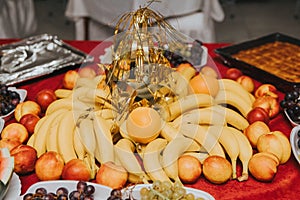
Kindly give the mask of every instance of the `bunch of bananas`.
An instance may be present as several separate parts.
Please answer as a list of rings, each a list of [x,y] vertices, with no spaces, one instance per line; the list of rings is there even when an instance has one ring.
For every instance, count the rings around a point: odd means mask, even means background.
[[[193,155],[201,161],[212,155],[218,155],[225,158],[227,153],[231,160],[233,172],[232,178],[241,181],[248,179],[248,163],[252,155],[252,148],[248,140],[242,131],[249,125],[245,117],[252,108],[254,97],[237,82],[227,79],[219,79],[220,90],[215,98],[208,94],[188,94],[169,102],[165,102],[159,111],[164,124],[160,132],[159,137],[146,144],[139,144],[131,139],[120,134],[120,128],[115,120],[118,113],[112,102],[111,89],[105,85],[105,75],[99,75],[92,79],[80,77],[74,90],[58,89],[55,92],[59,99],[49,105],[44,117],[37,123],[34,133],[27,143],[35,148],[39,156],[48,151],[56,151],[62,155],[66,164],[70,159],[78,158],[84,160],[88,165],[93,173],[91,179],[95,178],[99,164],[112,161],[123,166],[129,172],[129,181],[134,182],[161,180],[162,181],[179,181],[177,159],[184,154]],[[187,91],[181,87],[186,86],[179,77],[176,82],[168,83],[181,91]],[[243,167],[242,175],[238,176],[236,170],[237,159],[241,160]],[[171,74],[173,82],[178,75]],[[233,109],[223,106],[224,104],[231,105]],[[189,74],[189,79],[193,76]]]

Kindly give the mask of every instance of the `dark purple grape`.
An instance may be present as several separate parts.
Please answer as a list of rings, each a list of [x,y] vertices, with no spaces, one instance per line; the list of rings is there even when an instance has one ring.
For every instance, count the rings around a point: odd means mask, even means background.
[[[112,196],[116,197],[120,197],[121,198],[122,197],[122,193],[120,189],[113,189],[110,194]]]
[[[91,185],[87,185],[86,190],[85,188],[84,194],[88,195],[88,196],[93,194],[95,191],[95,187]]]
[[[11,91],[9,95],[11,99],[20,99],[20,95],[15,91]]]
[[[297,144],[298,148],[300,148],[300,139],[298,139]]]
[[[33,193],[28,193],[24,195],[23,200],[32,200],[33,196],[34,196]]]
[[[78,200],[80,196],[80,192],[76,190],[77,191],[72,191],[69,195],[70,200]]]
[[[67,197],[69,192],[68,189],[64,187],[61,187],[56,190],[56,195],[58,196],[62,194],[66,195]]]
[[[87,184],[87,183],[83,181],[79,181],[77,184],[77,188],[76,186],[77,190],[78,191],[81,193],[82,193],[86,190]]]
[[[4,115],[8,114],[10,111],[8,108],[9,107],[1,107],[1,113]]]
[[[300,139],[300,130],[298,130],[297,135]]]
[[[35,194],[39,194],[43,195],[43,196],[47,194],[47,190],[45,188],[41,187],[42,188],[37,188],[35,192]]]
[[[62,194],[60,194],[57,198],[57,200],[68,200],[68,195]]]
[[[93,200],[95,199],[91,196],[85,196],[83,200]]]
[[[47,194],[43,197],[43,200],[56,200],[56,196],[55,196],[51,193]]]

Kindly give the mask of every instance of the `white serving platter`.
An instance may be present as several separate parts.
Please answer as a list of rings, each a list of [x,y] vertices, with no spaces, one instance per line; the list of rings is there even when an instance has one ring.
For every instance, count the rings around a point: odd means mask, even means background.
[[[300,149],[297,144],[298,140],[300,140],[300,138],[297,134],[299,130],[300,132],[300,125],[298,125],[294,127],[291,132],[290,137],[290,142],[292,150],[294,156],[300,165]]]

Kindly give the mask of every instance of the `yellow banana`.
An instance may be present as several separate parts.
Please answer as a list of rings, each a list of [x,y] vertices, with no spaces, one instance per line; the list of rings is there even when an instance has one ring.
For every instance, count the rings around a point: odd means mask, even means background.
[[[173,126],[177,128],[179,128],[182,123],[188,123],[197,124],[202,125],[200,124],[213,125],[223,125],[226,123],[224,114],[217,110],[217,108],[213,106],[210,106],[210,107],[194,109],[183,114],[176,118],[172,123]]]
[[[206,152],[193,152],[187,151],[189,152],[186,152],[182,155],[188,155],[192,156],[196,158],[200,161],[200,162],[202,165],[204,161],[208,156],[209,158],[209,154]]]
[[[34,147],[34,144],[35,134],[32,134],[29,138],[27,142],[27,146],[28,145],[32,147]]]
[[[228,129],[229,131],[233,133],[233,134],[236,138],[238,142],[240,151],[239,156],[239,158],[242,163],[243,170],[242,171],[242,175],[238,177],[239,182],[240,181],[244,181],[248,179],[248,167],[249,161],[251,158],[253,154],[252,146],[251,145],[247,137],[240,131],[232,127],[224,127],[224,129]]]
[[[34,133],[35,135],[34,143],[33,145],[37,152],[38,157],[44,153],[46,152],[46,144],[48,131],[53,120],[59,116],[61,114],[67,111],[68,110],[62,109],[60,109],[52,113],[41,118],[38,123],[42,123],[37,125],[38,126]]]
[[[95,114],[98,115],[107,120],[108,119],[112,119],[116,118],[117,112],[111,109],[103,109],[95,111]]]
[[[86,154],[85,148],[83,144],[82,143],[79,131],[79,129],[76,125],[74,132],[74,136],[73,140],[74,144],[74,149],[76,154],[79,159],[83,160]]]
[[[64,99],[60,99],[56,100],[50,104],[47,108],[45,115],[48,115],[56,111],[57,110],[63,109],[70,110],[72,109],[72,105],[73,103],[72,98],[62,98]]]
[[[219,79],[220,90],[229,91],[236,93],[242,99],[252,105],[253,101],[249,94],[253,95],[247,91],[241,84],[236,81],[229,79]]]
[[[58,127],[62,118],[63,116],[64,118],[64,113],[65,112],[61,113],[53,120],[49,126],[47,135],[46,148],[47,151],[53,151],[58,152],[58,146],[57,139]]]
[[[225,115],[225,119],[226,123],[240,130],[242,130],[246,129],[249,125],[249,123],[245,117],[244,117],[240,114],[234,110],[223,106],[217,105],[215,106],[216,110],[220,112]]]
[[[217,137],[213,135],[208,133],[205,128],[199,125],[191,124],[183,124],[180,129],[181,130],[183,135],[187,137],[192,138],[200,144],[201,144],[204,149],[210,154],[208,155],[217,155],[225,158],[225,153],[222,147],[219,142]]]
[[[207,107],[213,105],[213,99],[210,95],[206,94],[190,94],[192,95],[185,96],[174,102],[170,103],[167,107],[162,110],[161,109],[161,114],[162,118],[166,121],[171,121],[176,118],[181,114],[189,110],[190,110],[201,107]]]
[[[77,158],[74,148],[73,137],[74,139],[74,132],[76,124],[72,111],[66,111],[63,116],[58,126],[57,132],[57,144],[59,153],[61,154],[63,158],[65,163],[66,163],[71,160]]]
[[[122,165],[128,172],[137,176],[140,177],[141,180],[148,179],[146,174],[143,170],[135,154],[134,153],[135,149],[135,145],[129,140],[124,138],[122,139],[120,139],[114,146],[115,156],[119,157],[118,158],[118,159]]]
[[[164,170],[170,179],[171,179],[175,182],[177,182],[181,183],[181,181],[178,175],[178,159],[189,147],[194,141],[191,139],[183,136],[179,136],[169,142],[165,148],[162,155],[162,165]]]
[[[246,117],[248,113],[252,108],[252,104],[251,104],[243,99],[235,93],[231,91],[227,91],[221,90],[217,95],[215,98],[215,104],[228,104],[234,107],[239,110],[244,117]]]
[[[97,86],[97,82],[95,80],[97,79],[93,79],[84,77],[79,77],[76,82],[75,90],[76,89],[77,89],[81,87],[86,88],[96,88]]]
[[[72,96],[73,92],[73,90],[65,89],[56,89],[54,92],[57,98],[61,99],[62,98],[68,98]]]
[[[146,173],[148,174],[152,181],[158,180],[163,181],[167,181],[171,182],[171,181],[168,176],[163,169],[161,164],[160,161],[160,154],[166,146],[168,142],[166,139],[158,138],[147,144],[143,154],[143,162]]]
[[[177,136],[182,135],[179,130],[178,130],[174,127],[173,126],[171,122],[165,122],[162,128],[160,135],[168,141],[170,141],[176,138]]]
[[[110,127],[106,120],[101,117],[101,116],[93,114],[93,126],[95,135],[96,143],[99,155],[97,155],[95,154],[97,160],[101,163],[109,162],[110,161],[114,161],[114,150],[111,132],[110,131]]]
[[[232,174],[232,178],[235,179],[237,178],[236,169],[236,164],[240,151],[239,143],[233,133],[228,129],[223,126],[210,126],[206,127],[209,134],[213,134],[218,140],[223,147],[230,158],[231,160],[232,165],[232,169],[233,173]]]

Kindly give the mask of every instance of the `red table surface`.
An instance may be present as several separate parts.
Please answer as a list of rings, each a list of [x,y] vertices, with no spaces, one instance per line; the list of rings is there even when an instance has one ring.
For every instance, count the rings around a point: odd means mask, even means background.
[[[231,180],[224,184],[218,185],[210,183],[202,176],[195,184],[187,185],[185,186],[196,188],[207,192],[214,196],[216,200],[235,199],[247,200],[260,199],[286,199],[288,200],[299,199],[300,191],[300,166],[292,155],[288,162],[286,164],[278,166],[278,171],[272,182],[257,182],[251,175],[248,180],[243,182],[239,182],[236,180]],[[28,93],[27,100],[33,100],[38,91],[45,88],[53,89],[62,88],[62,79],[65,72],[60,72],[49,75],[16,85],[19,88],[27,89]],[[65,41],[69,44],[85,52],[95,56],[97,62],[99,55],[103,54],[105,45],[94,52],[94,48],[101,43],[97,41]],[[223,64],[220,58],[214,53],[214,49],[228,45],[229,44],[203,44],[208,48],[209,56],[210,54],[209,64],[215,63],[219,70],[222,77],[228,68],[228,67]],[[276,118],[272,119],[269,125],[271,130],[280,130],[289,137],[290,132],[292,128],[288,121],[282,113],[282,111]],[[32,174],[19,176],[22,187],[21,193],[24,194],[31,185],[39,181],[36,175]],[[0,44],[11,43],[15,40],[0,40]],[[237,172],[241,175],[241,164],[239,161]],[[283,99],[283,94],[279,93],[279,100]],[[255,81],[255,87],[259,86],[261,83]],[[13,122],[12,118],[7,124]]]

